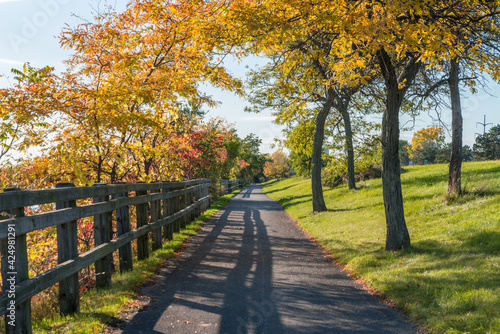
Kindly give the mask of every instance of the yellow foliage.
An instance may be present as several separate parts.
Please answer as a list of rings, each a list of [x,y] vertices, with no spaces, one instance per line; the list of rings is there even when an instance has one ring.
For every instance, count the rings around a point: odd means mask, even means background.
[[[436,148],[441,145],[444,141],[445,137],[444,136],[443,129],[440,127],[427,127],[429,128],[424,128],[415,132],[412,139],[411,146],[408,148],[409,158],[413,160],[418,160],[423,151],[430,148]]]

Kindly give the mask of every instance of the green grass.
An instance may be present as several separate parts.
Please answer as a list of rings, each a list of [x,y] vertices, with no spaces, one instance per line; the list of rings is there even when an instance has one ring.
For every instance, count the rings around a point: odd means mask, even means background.
[[[133,271],[112,276],[112,289],[98,290],[93,289],[82,294],[80,301],[80,313],[68,316],[55,315],[33,322],[33,332],[38,333],[104,333],[110,323],[119,323],[127,312],[133,312],[139,310],[142,304],[138,294],[140,287],[152,276],[157,272],[166,259],[176,256],[175,251],[181,248],[187,238],[196,233],[205,220],[209,218],[226,205],[234,193],[219,197],[206,212],[196,220],[190,223],[187,227],[179,233],[175,233],[173,240],[164,243],[163,248],[152,253],[148,259],[135,262]]]
[[[402,182],[406,219],[412,242],[412,247],[402,252],[385,252],[385,219],[380,179],[361,182],[356,190],[348,190],[346,186],[325,190],[324,195],[329,212],[312,214],[310,179],[293,178],[278,182],[271,181],[264,184],[264,191],[270,196],[279,201],[290,215],[297,220],[299,225],[322,244],[340,263],[384,297],[391,300],[414,320],[424,325],[429,331],[439,333],[500,333],[500,161],[464,163],[462,180],[465,196],[452,198],[445,195],[447,188],[447,165],[434,165],[407,167],[402,174]]]

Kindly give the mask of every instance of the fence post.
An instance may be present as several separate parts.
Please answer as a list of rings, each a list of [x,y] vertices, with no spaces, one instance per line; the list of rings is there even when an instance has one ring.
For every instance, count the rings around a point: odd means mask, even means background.
[[[130,231],[130,217],[128,204],[124,206],[120,207],[116,210],[117,236],[120,236]],[[127,244],[119,248],[119,265],[121,273],[128,271],[133,270],[133,264],[131,243],[127,243]],[[124,198],[128,197],[128,192],[116,194],[114,199]]]
[[[151,202],[151,222],[155,222],[160,219],[161,219],[161,202],[160,200],[156,200]],[[152,232],[153,246],[152,245],[153,251],[162,248],[162,233],[161,228],[157,228],[159,229],[156,229]],[[152,190],[150,194],[154,194],[160,192],[157,190]]]
[[[195,185],[193,185],[194,189],[190,190],[188,194],[188,206],[193,205],[196,200],[196,194],[197,186]],[[188,216],[188,220],[187,223],[189,223],[195,219],[196,219],[196,210],[192,210]]]
[[[197,185],[196,192],[196,202],[197,202],[203,197],[202,194],[202,190],[204,182],[205,181],[199,181],[201,182]],[[203,210],[201,204],[203,203],[198,203],[198,205],[196,209],[196,218],[200,216],[201,216]]]
[[[207,192],[210,193],[210,189],[208,185],[208,181],[207,179],[203,185],[202,193],[202,197],[203,197],[207,196]],[[204,212],[209,208],[210,202],[211,201],[206,201],[203,205],[203,210]]]
[[[210,185],[207,184],[206,194],[209,195],[211,193],[212,185],[210,184]],[[212,200],[211,198],[207,204],[207,209],[208,209],[214,200],[212,197]],[[212,182],[210,179],[210,183],[213,183]]]
[[[148,202],[136,205],[137,229],[148,224]],[[149,257],[149,251],[148,236],[147,234],[137,239],[137,253],[138,261]],[[136,191],[136,197],[139,196],[147,195],[147,191]]]
[[[211,190],[211,184],[210,186],[207,180],[207,185],[206,183],[205,188],[204,195],[207,196],[210,194]],[[212,199],[211,199],[207,201],[205,205],[205,210],[207,210],[210,206],[212,202]]]
[[[206,196],[207,182],[205,179],[203,183],[202,183],[200,191],[201,193],[200,197],[203,198]],[[201,214],[202,214],[206,211],[207,207],[206,201],[204,201],[201,205]]]
[[[16,231],[15,223],[8,226],[8,239],[0,241],[1,257],[2,287],[3,291],[10,291],[12,287],[15,291],[15,286],[25,280],[29,279],[28,260],[26,238],[26,234],[18,235]],[[31,302],[29,300],[21,304],[8,305],[8,311],[5,315],[5,333],[12,334],[32,334],[31,315]],[[19,217],[24,216],[24,207],[20,207],[7,210],[8,215]],[[4,189],[4,192],[20,191],[20,189],[12,188],[14,189]],[[9,303],[15,302],[13,299],[9,299]],[[14,306],[13,313],[9,309]]]
[[[188,207],[189,205],[189,192],[188,192],[184,194],[182,200],[182,209],[184,209]],[[182,228],[186,228],[188,221],[188,215],[186,214],[184,214],[182,218]],[[184,189],[185,189],[189,186],[185,186]]]
[[[163,201],[163,216],[166,217],[170,216],[172,213],[172,198],[165,198]],[[163,227],[163,237],[167,240],[171,240],[173,237],[173,222],[171,222],[171,223]],[[167,193],[171,190],[170,189],[169,187],[165,186],[162,190],[162,192]]]
[[[185,199],[186,195],[184,194],[180,196],[179,197],[179,212],[183,210],[185,207]],[[185,217],[183,215],[179,220],[179,230],[183,229],[184,227],[184,221]],[[182,190],[186,187],[182,186],[179,190]]]
[[[180,211],[181,209],[181,198],[180,196],[177,196],[173,197],[173,213],[176,213]],[[181,218],[174,220],[174,232],[180,232],[181,226]],[[177,187],[173,190],[177,191],[182,189],[182,187]]]
[[[99,260],[95,262],[96,288],[111,288],[112,264],[112,254],[108,254]],[[95,246],[98,246],[110,242],[110,225],[109,221],[111,216],[110,211],[105,213],[94,216],[94,236]],[[93,203],[108,202],[109,200],[109,195],[106,196],[93,197]],[[94,186],[101,186],[105,185],[103,182],[98,184],[94,184]]]
[[[57,237],[58,259],[59,264],[78,256],[78,246],[77,221],[71,221],[57,226]],[[59,291],[60,313],[64,315],[75,313],[79,311],[79,287],[78,272],[59,282]],[[56,202],[56,210],[72,207],[76,207],[76,200],[71,200],[69,201],[62,201]],[[58,183],[55,188],[60,188],[75,187],[72,183]]]

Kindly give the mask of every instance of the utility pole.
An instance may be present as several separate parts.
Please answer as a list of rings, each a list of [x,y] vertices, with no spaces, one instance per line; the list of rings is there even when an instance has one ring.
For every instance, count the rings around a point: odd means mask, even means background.
[[[482,134],[484,137],[486,130],[486,126],[489,125],[493,125],[493,123],[486,123],[486,115],[484,115],[484,119],[483,123],[479,122],[476,122],[476,128],[478,124],[483,126],[483,134]],[[476,135],[480,136],[481,134],[476,133]]]

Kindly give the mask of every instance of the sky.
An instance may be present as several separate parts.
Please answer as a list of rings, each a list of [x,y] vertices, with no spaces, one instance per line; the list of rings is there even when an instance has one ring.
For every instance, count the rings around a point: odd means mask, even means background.
[[[83,23],[85,19],[92,20],[92,12],[102,7],[105,1],[91,0],[0,0],[0,76],[0,88],[5,88],[9,86],[10,68],[21,68],[25,61],[36,67],[52,66],[57,70],[62,70],[64,66],[61,61],[68,58],[71,52],[60,48],[59,42],[57,37],[66,25],[73,26]],[[281,127],[272,123],[271,112],[256,114],[243,112],[248,104],[245,100],[226,92],[206,87],[205,91],[222,103],[219,107],[208,109],[208,116],[226,118],[228,122],[233,124],[241,138],[251,133],[256,134],[263,142],[261,153],[271,153],[277,149],[270,147],[275,138],[281,138]],[[500,124],[499,100],[500,94],[500,86],[496,84],[490,84],[490,94],[483,92],[473,95],[465,94],[462,101],[464,124],[463,140],[465,144],[472,146],[476,133],[483,133],[483,127],[476,122],[482,122],[485,114],[487,123]],[[414,131],[434,125],[431,118],[424,115],[416,120],[413,130],[401,133],[401,138],[410,141]],[[227,66],[236,76],[243,77],[245,72],[245,66],[252,66],[260,62],[255,59],[249,59],[240,64],[230,61],[226,62]],[[127,1],[123,0],[109,0],[108,2],[119,9],[124,7]],[[446,110],[443,114],[443,121],[450,126],[451,118]],[[409,120],[405,117],[401,117],[402,124]],[[487,130],[492,126],[488,125]]]

